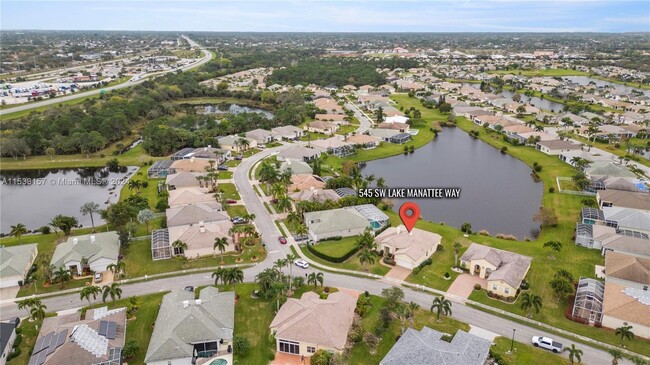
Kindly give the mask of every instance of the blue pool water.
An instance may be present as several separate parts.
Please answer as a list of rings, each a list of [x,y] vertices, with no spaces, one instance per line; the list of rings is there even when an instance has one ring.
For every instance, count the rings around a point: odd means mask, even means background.
[[[228,365],[227,360],[223,359],[215,359],[217,360],[213,360],[209,365]]]

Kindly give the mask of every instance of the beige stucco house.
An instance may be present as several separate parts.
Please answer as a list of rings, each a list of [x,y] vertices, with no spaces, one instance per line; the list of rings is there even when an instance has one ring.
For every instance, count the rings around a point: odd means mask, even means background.
[[[397,227],[389,227],[377,236],[375,240],[379,249],[384,251],[385,254],[392,254],[397,265],[408,269],[412,269],[418,266],[433,254],[436,250],[441,241],[442,237],[438,234],[415,228],[409,233],[403,224]]]
[[[487,290],[499,295],[506,297],[512,297],[516,296],[517,290],[528,271],[531,264],[532,258],[507,251],[497,249],[475,243],[474,242],[460,258],[460,263],[461,267],[468,269],[471,275],[475,275],[487,280]]]

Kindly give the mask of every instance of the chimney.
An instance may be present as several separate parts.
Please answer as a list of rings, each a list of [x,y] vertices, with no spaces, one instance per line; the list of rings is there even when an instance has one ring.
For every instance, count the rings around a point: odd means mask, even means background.
[[[73,238],[73,245],[76,245],[78,242],[78,238],[74,237],[76,238]]]
[[[90,238],[90,242],[94,244],[96,242],[95,235],[91,235]]]
[[[183,302],[183,308],[187,308],[189,306],[189,302],[190,301],[186,300],[184,301]]]
[[[196,299],[195,301],[195,305],[201,305],[202,302],[201,299]]]

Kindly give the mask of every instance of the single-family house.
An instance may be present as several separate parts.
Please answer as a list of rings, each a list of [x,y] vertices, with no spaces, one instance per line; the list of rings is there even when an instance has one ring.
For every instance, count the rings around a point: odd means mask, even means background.
[[[318,190],[325,188],[325,182],[319,177],[312,174],[299,174],[291,176],[291,183],[288,187],[288,191],[291,192],[302,191],[314,189]]]
[[[281,163],[279,170],[283,173],[287,171],[290,171],[292,175],[305,174],[312,174],[313,170],[311,166],[306,162],[300,160],[286,159]]]
[[[530,267],[532,261],[531,257],[526,256],[482,245],[473,242],[460,259],[461,267],[469,269],[471,275],[478,275],[479,277],[487,280],[487,290],[499,295],[506,297],[512,297],[516,296],[517,292]]]
[[[558,155],[563,152],[575,150],[581,150],[581,146],[572,142],[564,140],[548,140],[546,141],[540,141],[536,143],[536,149],[545,154],[550,155]]]
[[[87,310],[82,320],[80,312],[45,318],[41,326],[38,337],[30,356],[29,364],[59,365],[64,364],[86,365],[107,364],[122,364],[122,349],[124,348],[127,329],[126,324],[126,308],[122,307],[110,310],[106,306]]]
[[[289,194],[289,197],[296,201],[307,201],[324,202],[329,200],[333,201],[337,201],[341,198],[334,190],[330,189],[323,189],[321,190],[313,188],[309,188],[301,191],[294,192]]]
[[[193,157],[189,159],[174,160],[170,165],[168,170],[168,174],[176,174],[182,172],[192,172],[205,173],[206,168],[210,168],[210,160],[204,159],[197,159]]]
[[[339,291],[328,295],[327,299],[321,299],[317,293],[311,292],[304,293],[300,299],[290,298],[279,310],[270,325],[270,330],[276,340],[276,351],[289,354],[309,357],[319,350],[323,350],[335,353],[342,353],[345,347],[349,330],[352,324],[357,300],[353,295],[343,291]]]
[[[199,222],[216,222],[229,220],[229,216],[222,208],[221,204],[214,201],[211,202],[191,204],[172,207],[166,210],[166,219],[167,227],[196,224]]]
[[[0,360],[0,365],[5,365],[8,357],[12,351],[16,336],[16,329],[19,321],[16,317],[16,319],[5,322],[0,322],[0,349],[1,353]]]
[[[629,170],[626,166],[617,164],[610,162],[594,162],[590,163],[588,167],[584,168],[584,172],[588,177],[592,178],[596,178],[605,176],[610,177],[627,177],[634,178],[637,176]]]
[[[348,142],[343,141],[341,138],[333,137],[332,138],[315,140],[311,142],[311,148],[317,149],[322,152],[326,152],[330,154],[341,158],[346,157],[352,155],[355,151],[353,146]]]
[[[236,135],[231,135],[218,138],[217,141],[220,147],[224,149],[232,151],[241,152],[249,148],[253,148],[257,147],[258,142],[254,139],[243,137]]]
[[[621,207],[631,209],[646,210],[650,210],[650,193],[644,192],[636,192],[617,190],[608,189],[606,190],[601,190],[597,191],[597,201],[600,208],[609,207]]]
[[[305,132],[301,129],[291,125],[287,125],[289,126],[284,126],[272,128],[271,132],[275,134],[279,139],[284,140],[296,140],[304,136]]]
[[[91,271],[96,272],[102,272],[107,271],[107,266],[118,263],[120,244],[117,232],[111,231],[78,236],[69,237],[67,241],[57,245],[51,259],[50,264],[57,268],[63,267],[70,270],[74,275],[81,275],[84,269],[87,268]]]
[[[340,236],[345,237],[362,234],[367,227],[376,232],[387,225],[389,220],[388,216],[372,204],[360,205],[328,210],[310,212],[304,213],[304,220],[306,225],[309,230],[309,234],[314,241],[318,241],[328,238]]]
[[[175,290],[165,295],[162,301],[144,360],[147,365],[191,365],[196,363],[197,359],[213,358],[231,353],[234,327],[235,292],[221,292],[216,288],[208,286],[202,289],[198,299],[195,299],[195,293],[183,290]]]
[[[24,283],[31,269],[38,252],[37,243],[12,246],[4,246],[0,247],[0,289],[15,287],[16,288]]]
[[[214,243],[216,238],[227,238],[228,244],[224,251],[235,251],[235,246],[228,231],[234,226],[229,220],[222,220],[220,221],[204,222],[200,221],[190,225],[176,226],[167,228],[169,240],[169,245],[173,251],[173,256],[179,255],[183,255],[188,258],[195,258],[212,255],[217,252],[214,249]],[[181,241],[188,247],[184,248],[174,247],[175,241]]]
[[[407,364],[430,365],[484,365],[488,358],[492,342],[481,337],[459,330],[455,334],[451,341],[444,339],[445,334],[425,326],[419,331],[409,327],[400,337],[383,359],[378,364],[383,365],[400,365]]]
[[[168,190],[174,190],[179,188],[194,187],[199,187],[203,185],[202,181],[199,181],[205,174],[197,172],[188,172],[182,171],[177,173],[167,175],[166,180],[166,185]]]
[[[367,149],[371,149],[377,147],[381,141],[381,138],[364,134],[356,134],[358,135],[348,136],[347,138],[347,142],[352,145],[361,148]]]
[[[171,207],[176,207],[190,204],[205,203],[210,203],[216,201],[212,194],[209,194],[209,190],[206,188],[190,187],[185,188],[181,188],[169,191],[168,204]]]
[[[312,161],[320,157],[321,152],[318,150],[305,147],[301,146],[297,146],[281,150],[276,156],[279,161],[284,161],[289,159],[294,160],[299,160],[307,162]]]
[[[614,329],[624,326],[632,326],[632,331],[637,337],[650,338],[650,304],[650,292],[645,290],[618,284],[607,280],[605,284],[603,307],[602,326],[607,328]]]
[[[650,287],[650,258],[641,257],[619,252],[610,251],[606,253],[605,266],[605,270],[607,281],[628,287],[642,290],[647,292]]]
[[[392,255],[395,261],[396,265],[409,269],[413,269],[421,264],[428,258],[435,253],[441,241],[442,237],[435,233],[414,228],[409,233],[403,224],[396,227],[390,227],[385,230],[375,237],[378,249],[385,251],[383,253]]]
[[[385,122],[378,125],[378,128],[383,129],[388,129],[397,130],[401,132],[408,132],[410,127],[409,124],[396,122],[390,123]]]
[[[339,125],[333,122],[329,122],[317,120],[310,123],[305,126],[305,128],[308,132],[319,133],[327,135],[331,135],[335,134],[339,127]]]
[[[275,140],[275,136],[273,132],[262,129],[255,129],[245,133],[246,138],[250,140],[255,140],[259,146],[261,144],[271,143]]]

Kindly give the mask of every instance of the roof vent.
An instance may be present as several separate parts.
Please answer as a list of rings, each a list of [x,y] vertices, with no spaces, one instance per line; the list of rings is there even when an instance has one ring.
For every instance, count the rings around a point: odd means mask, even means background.
[[[207,148],[210,149],[213,147],[210,145],[208,145]]]
[[[183,308],[187,308],[189,306],[189,302],[190,301],[186,300],[184,301],[183,302]]]
[[[205,227],[201,226],[200,229],[200,233],[205,233],[206,231]]]
[[[190,160],[191,163],[193,163],[195,159],[195,157],[191,157]]]
[[[73,245],[76,245],[78,242],[78,238],[74,237],[76,238],[73,238]]]
[[[96,242],[96,238],[95,235],[91,235],[90,238],[91,243],[95,243]]]
[[[200,227],[204,227],[204,221],[199,221],[199,225]]]
[[[397,227],[396,228],[396,234],[400,234],[401,232],[401,227],[399,226]]]
[[[202,302],[201,299],[196,299],[195,302],[196,305],[201,305]]]

